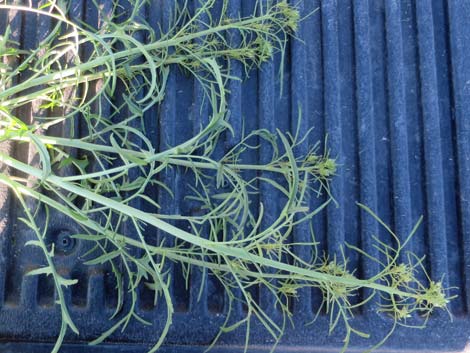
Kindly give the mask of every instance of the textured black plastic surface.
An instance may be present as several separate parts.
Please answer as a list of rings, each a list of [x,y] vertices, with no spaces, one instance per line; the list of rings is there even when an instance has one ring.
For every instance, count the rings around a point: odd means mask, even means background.
[[[316,234],[326,250],[334,253],[345,240],[374,254],[369,239],[371,234],[378,234],[387,242],[387,237],[375,221],[361,213],[354,202],[360,201],[374,210],[402,236],[406,236],[422,213],[426,220],[411,242],[412,251],[426,255],[426,266],[433,279],[444,278],[445,287],[459,287],[451,292],[459,296],[450,305],[453,322],[446,313],[434,315],[425,331],[399,327],[381,350],[440,351],[463,351],[470,338],[470,33],[470,0],[401,1],[389,0],[326,1],[295,0],[304,16],[317,10],[301,23],[297,41],[290,42],[281,96],[277,60],[252,73],[245,82],[231,82],[230,87],[231,122],[238,136],[227,136],[224,148],[230,148],[240,135],[243,120],[247,129],[263,128],[287,130],[295,128],[300,106],[303,116],[302,129],[315,128],[311,136],[312,144],[328,135],[328,145],[341,166],[333,183],[333,193],[341,207],[332,206],[315,220]],[[17,221],[15,203],[6,190],[0,189],[0,352],[48,352],[52,346],[47,344],[31,346],[34,342],[53,342],[59,329],[59,313],[54,305],[54,286],[44,278],[22,276],[43,262],[41,255],[22,246],[33,235]],[[112,324],[108,319],[113,309],[113,286],[104,268],[83,266],[76,255],[84,251],[81,243],[72,243],[66,235],[74,230],[60,217],[53,217],[50,232],[51,241],[63,249],[57,263],[60,270],[81,281],[68,295],[72,316],[81,333],[79,337],[69,334],[63,352],[141,352],[157,340],[166,313],[153,307],[151,294],[142,291],[138,304],[138,312],[155,325],[150,327],[134,323],[125,332],[114,334],[109,341],[115,345],[85,349],[84,342],[96,337]],[[215,283],[207,281],[201,300],[197,301],[201,275],[194,274],[189,292],[184,289],[179,271],[175,268],[173,293],[177,311],[163,352],[199,352],[213,339],[224,319],[224,297]],[[170,75],[166,98],[161,108],[147,112],[146,121],[148,135],[163,148],[189,137],[199,128],[203,92],[197,84],[176,69]],[[328,318],[322,315],[312,326],[304,326],[313,319],[320,300],[318,293],[303,290],[293,307],[295,327],[287,330],[279,351],[338,351],[345,332],[339,330],[328,336]],[[16,39],[25,47],[34,47],[50,24],[35,16],[1,12],[0,28],[10,21]],[[377,342],[385,335],[392,322],[388,317],[374,313],[376,303],[370,302],[357,316],[356,327],[372,333],[371,342]],[[165,207],[187,211],[190,206],[183,201],[184,183],[176,174],[165,177],[178,191],[173,199],[155,190],[155,195]],[[153,26],[166,22],[174,4],[174,0],[153,0],[144,14]],[[91,1],[73,0],[73,15],[90,23],[98,22]],[[228,347],[217,348],[214,352],[242,351],[244,330],[222,336],[220,343]],[[269,350],[269,341],[265,331],[255,324],[252,330],[253,352]],[[352,253],[351,264],[366,275],[375,271],[374,263]],[[250,14],[254,0],[230,0],[230,12]],[[277,204],[268,193],[259,196],[269,213]],[[272,300],[261,291],[258,298],[264,308],[274,307]],[[371,345],[367,340],[353,339],[352,350]],[[307,233],[298,228],[294,237],[300,242]],[[234,75],[242,75],[241,67],[234,66]],[[12,151],[26,158],[29,151]],[[252,159],[265,158],[262,151]],[[243,315],[243,308],[238,306],[239,316]]]

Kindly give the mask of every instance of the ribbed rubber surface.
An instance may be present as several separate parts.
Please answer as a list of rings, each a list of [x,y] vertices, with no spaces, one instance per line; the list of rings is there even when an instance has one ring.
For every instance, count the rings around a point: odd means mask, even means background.
[[[401,1],[389,0],[326,1],[295,0],[304,16],[318,10],[302,22],[298,36],[302,41],[292,41],[288,51],[281,97],[277,62],[265,65],[242,83],[232,81],[230,99],[231,121],[237,136],[227,136],[225,148],[230,148],[240,135],[243,120],[247,129],[262,128],[286,130],[296,127],[298,112],[302,110],[302,130],[314,127],[311,137],[312,144],[328,135],[328,145],[341,166],[333,183],[333,193],[341,207],[332,206],[315,220],[316,237],[329,252],[335,252],[345,240],[373,254],[377,251],[371,246],[370,234],[379,234],[384,241],[390,240],[373,219],[360,212],[355,203],[359,201],[369,206],[402,237],[407,235],[421,214],[426,220],[412,241],[410,251],[427,256],[425,263],[433,279],[443,279],[446,287],[459,287],[450,293],[459,295],[450,305],[453,322],[445,312],[432,317],[426,331],[398,328],[382,350],[443,351],[462,351],[469,341],[470,327],[470,0]],[[23,277],[23,273],[43,262],[41,256],[22,245],[32,235],[16,221],[16,206],[5,189],[0,191],[0,342],[0,352],[31,352],[31,346],[12,342],[53,342],[59,328],[59,315],[54,307],[54,286],[43,278]],[[163,352],[201,352],[201,346],[209,343],[224,320],[224,297],[217,285],[209,280],[198,303],[197,298],[201,276],[194,272],[190,291],[183,289],[180,270],[174,268],[174,295],[177,312]],[[82,334],[68,337],[70,343],[78,343],[95,338],[111,324],[108,320],[113,308],[113,285],[104,269],[84,267],[76,257],[81,248],[79,243],[73,251],[57,258],[60,269],[79,279],[81,284],[68,294],[72,316]],[[146,116],[147,133],[163,148],[188,138],[199,129],[203,93],[200,87],[177,70],[173,70],[163,105]],[[296,327],[288,329],[279,351],[338,351],[344,334],[340,329],[328,336],[328,318],[322,315],[312,326],[304,326],[313,319],[320,300],[317,292],[303,291],[293,308]],[[166,313],[151,306],[152,294],[142,291],[137,308],[145,319],[155,323],[152,328],[133,323],[125,332],[112,335],[110,342],[130,345],[105,347],[108,351],[139,352],[156,342]],[[9,21],[15,30],[13,34],[23,47],[33,47],[49,24],[35,17],[1,12],[0,27]],[[376,303],[370,302],[357,316],[356,327],[372,334],[371,340],[352,340],[352,349],[368,347],[386,334],[392,320],[375,312]],[[174,210],[190,211],[191,205],[183,201],[185,181],[170,173],[165,176],[177,192],[174,199],[154,191],[161,204]],[[174,0],[153,0],[145,15],[155,27],[169,18]],[[74,15],[91,23],[97,22],[91,1],[73,0]],[[223,336],[220,342],[229,346],[213,352],[240,351],[244,334],[242,330]],[[252,328],[254,351],[264,351],[270,342],[265,331],[255,324]],[[351,264],[365,275],[376,272],[375,264],[352,253]],[[230,12],[249,14],[254,0],[230,0]],[[71,231],[65,220],[56,218],[50,226],[52,238]],[[260,194],[267,213],[276,209],[276,202],[267,194]],[[257,294],[263,308],[275,307],[270,297],[262,292]],[[300,242],[308,232],[298,228],[294,237]],[[47,352],[51,345],[35,345],[34,352]],[[64,352],[86,351],[84,347],[66,346]],[[234,75],[242,75],[241,67],[234,66]],[[252,161],[265,158],[262,150]],[[13,151],[27,157],[28,151]],[[91,347],[90,352],[105,350]],[[323,201],[316,200],[312,208]],[[241,306],[236,309],[243,315]]]

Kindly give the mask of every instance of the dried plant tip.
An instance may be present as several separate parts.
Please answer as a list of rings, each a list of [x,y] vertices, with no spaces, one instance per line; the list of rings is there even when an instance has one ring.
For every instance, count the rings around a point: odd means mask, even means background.
[[[418,296],[417,302],[421,309],[430,312],[435,308],[445,308],[449,302],[449,300],[446,295],[443,287],[441,282],[437,282],[431,281],[428,288],[427,288]]]
[[[409,305],[401,305],[403,306],[396,307],[394,311],[395,318],[398,320],[403,320],[411,317]]]
[[[265,62],[270,60],[273,54],[273,48],[272,43],[265,39],[261,37],[259,37],[253,42],[253,46],[256,53],[256,55],[259,59],[260,63]]]
[[[348,271],[346,267],[346,263],[338,263],[336,259],[329,261],[325,258],[323,265],[319,269],[319,271],[338,277],[342,278],[355,279],[355,277]],[[321,290],[328,292],[327,295],[332,297],[332,299],[336,299],[341,298],[345,300],[350,296],[354,295],[355,289],[341,282],[331,282],[324,288]]]
[[[298,10],[294,7],[286,2],[287,1],[283,1],[276,5],[276,7],[279,12],[284,18],[286,26],[286,28],[292,32],[296,32],[298,28],[298,24],[300,19],[300,15]]]
[[[328,178],[332,176],[336,173],[337,169],[336,161],[334,159],[328,158],[319,163],[318,168],[318,173],[321,177],[326,178]]]
[[[413,272],[413,268],[405,263],[401,263],[401,264],[393,266],[390,268],[389,275],[391,277],[391,281],[392,287],[396,288],[400,286],[406,285],[414,280]]]

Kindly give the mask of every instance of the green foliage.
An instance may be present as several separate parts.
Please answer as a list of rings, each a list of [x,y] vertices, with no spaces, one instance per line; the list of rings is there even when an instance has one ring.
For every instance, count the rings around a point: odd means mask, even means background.
[[[67,329],[77,332],[64,300],[63,289],[77,282],[60,276],[54,266],[54,250],[45,245],[48,222],[41,228],[35,221],[34,212],[55,210],[69,218],[82,229],[74,238],[94,245],[85,256],[87,265],[108,264],[116,278],[118,299],[110,327],[91,344],[99,343],[134,320],[147,324],[136,312],[137,288],[142,285],[155,292],[154,304],[164,303],[167,314],[166,324],[151,352],[155,352],[163,342],[170,327],[174,310],[169,289],[172,281],[167,263],[182,264],[187,279],[192,271],[202,271],[217,279],[226,291],[230,303],[227,318],[213,344],[224,333],[244,327],[248,349],[251,321],[255,318],[262,323],[277,345],[291,317],[289,304],[302,288],[319,288],[323,296],[323,307],[330,316],[330,333],[339,325],[346,327],[345,350],[352,334],[368,336],[352,327],[354,309],[376,296],[382,298],[380,311],[387,312],[400,325],[415,311],[427,318],[435,308],[445,308],[450,299],[440,282],[419,283],[415,272],[424,270],[421,259],[410,253],[406,264],[398,261],[409,238],[404,243],[365,206],[360,206],[385,227],[395,242],[393,246],[372,238],[385,260],[376,259],[353,245],[347,247],[379,263],[382,270],[371,278],[360,279],[348,268],[346,256],[318,254],[313,229],[310,243],[293,243],[290,236],[297,225],[310,222],[332,199],[313,211],[308,207],[310,198],[322,193],[330,195],[329,184],[338,169],[335,159],[318,153],[318,146],[313,146],[304,156],[294,152],[309,136],[262,129],[245,133],[238,144],[221,157],[214,152],[222,133],[231,131],[226,107],[227,81],[240,78],[231,76],[231,61],[241,62],[247,74],[277,53],[283,56],[288,38],[297,28],[300,13],[285,1],[256,8],[255,15],[244,18],[232,18],[227,15],[227,1],[223,1],[221,13],[215,17],[212,11],[218,0],[203,1],[193,14],[184,6],[177,8],[169,30],[155,31],[137,15],[146,1],[133,0],[134,11],[123,18],[116,3],[111,14],[101,13],[102,26],[97,29],[70,21],[64,2],[52,1],[39,8],[0,3],[0,9],[31,12],[51,19],[56,26],[37,49],[22,53],[9,38],[9,28],[0,41],[0,55],[3,61],[0,71],[0,142],[28,143],[39,156],[40,166],[30,165],[0,152],[1,163],[36,179],[36,183],[1,172],[0,182],[10,187],[17,196],[26,216],[24,220],[37,238],[24,244],[42,249],[48,265],[28,274],[53,276],[63,323],[53,352],[58,352]],[[163,100],[169,73],[175,65],[192,76],[202,85],[211,109],[210,121],[194,136],[180,144],[159,152],[145,134],[143,114]],[[173,190],[159,178],[170,169],[184,174],[193,182],[185,199],[198,205],[202,212],[195,215],[164,213],[157,202],[147,196],[148,190],[156,187],[172,196]],[[266,227],[263,205],[256,206],[256,196],[263,183],[284,199],[281,210]],[[250,293],[252,287],[263,287],[276,298],[276,305],[282,315],[280,324],[262,309]],[[263,164],[244,163],[245,154],[266,145],[273,151],[271,160]],[[85,133],[78,138],[71,128],[62,138],[49,134],[53,126],[71,126],[76,118],[86,125]],[[18,108],[33,102],[41,111],[30,125],[14,115]],[[237,323],[232,322],[232,308],[235,302],[244,302],[248,315]],[[146,238],[145,229],[153,227],[170,236],[173,241]],[[372,295],[361,303],[351,304],[351,298],[364,288],[370,289]],[[314,250],[311,260],[301,259],[292,248],[301,246]],[[153,213],[143,211],[133,206],[137,199],[156,209]],[[83,62],[78,54],[84,46],[92,46],[91,56]],[[121,106],[115,106],[118,84],[125,87]],[[33,213],[24,198],[37,200]],[[184,222],[188,227],[173,226],[174,219]],[[112,105],[112,113],[106,113],[106,105]],[[139,36],[147,39],[145,44],[138,40]],[[21,66],[15,59],[21,55]]]

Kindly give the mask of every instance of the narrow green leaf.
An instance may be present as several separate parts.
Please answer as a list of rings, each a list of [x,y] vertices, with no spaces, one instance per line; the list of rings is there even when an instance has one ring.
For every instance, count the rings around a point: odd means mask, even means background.
[[[67,213],[77,221],[80,222],[85,222],[89,220],[89,218],[82,214],[78,212],[68,208]]]
[[[90,240],[94,241],[98,241],[102,240],[107,239],[107,236],[103,235],[89,234],[76,234],[69,236],[74,239],[85,240],[90,241]]]
[[[45,274],[46,275],[50,275],[54,273],[50,267],[43,267],[41,268],[35,269],[30,271],[25,274],[25,276],[33,276]]]
[[[28,134],[35,146],[40,157],[43,172],[41,178],[44,182],[50,174],[52,170],[51,167],[50,156],[47,150],[47,148],[44,144],[38,137],[31,133]]]
[[[108,253],[106,253],[96,258],[85,262],[86,265],[93,265],[102,264],[111,260],[121,255],[121,251],[120,250],[116,250]]]
[[[59,283],[64,286],[66,287],[77,284],[78,282],[78,280],[76,279],[67,279],[63,277],[60,277],[59,279]]]
[[[25,246],[31,246],[42,247],[42,243],[40,241],[36,240],[30,240],[25,243]]]

